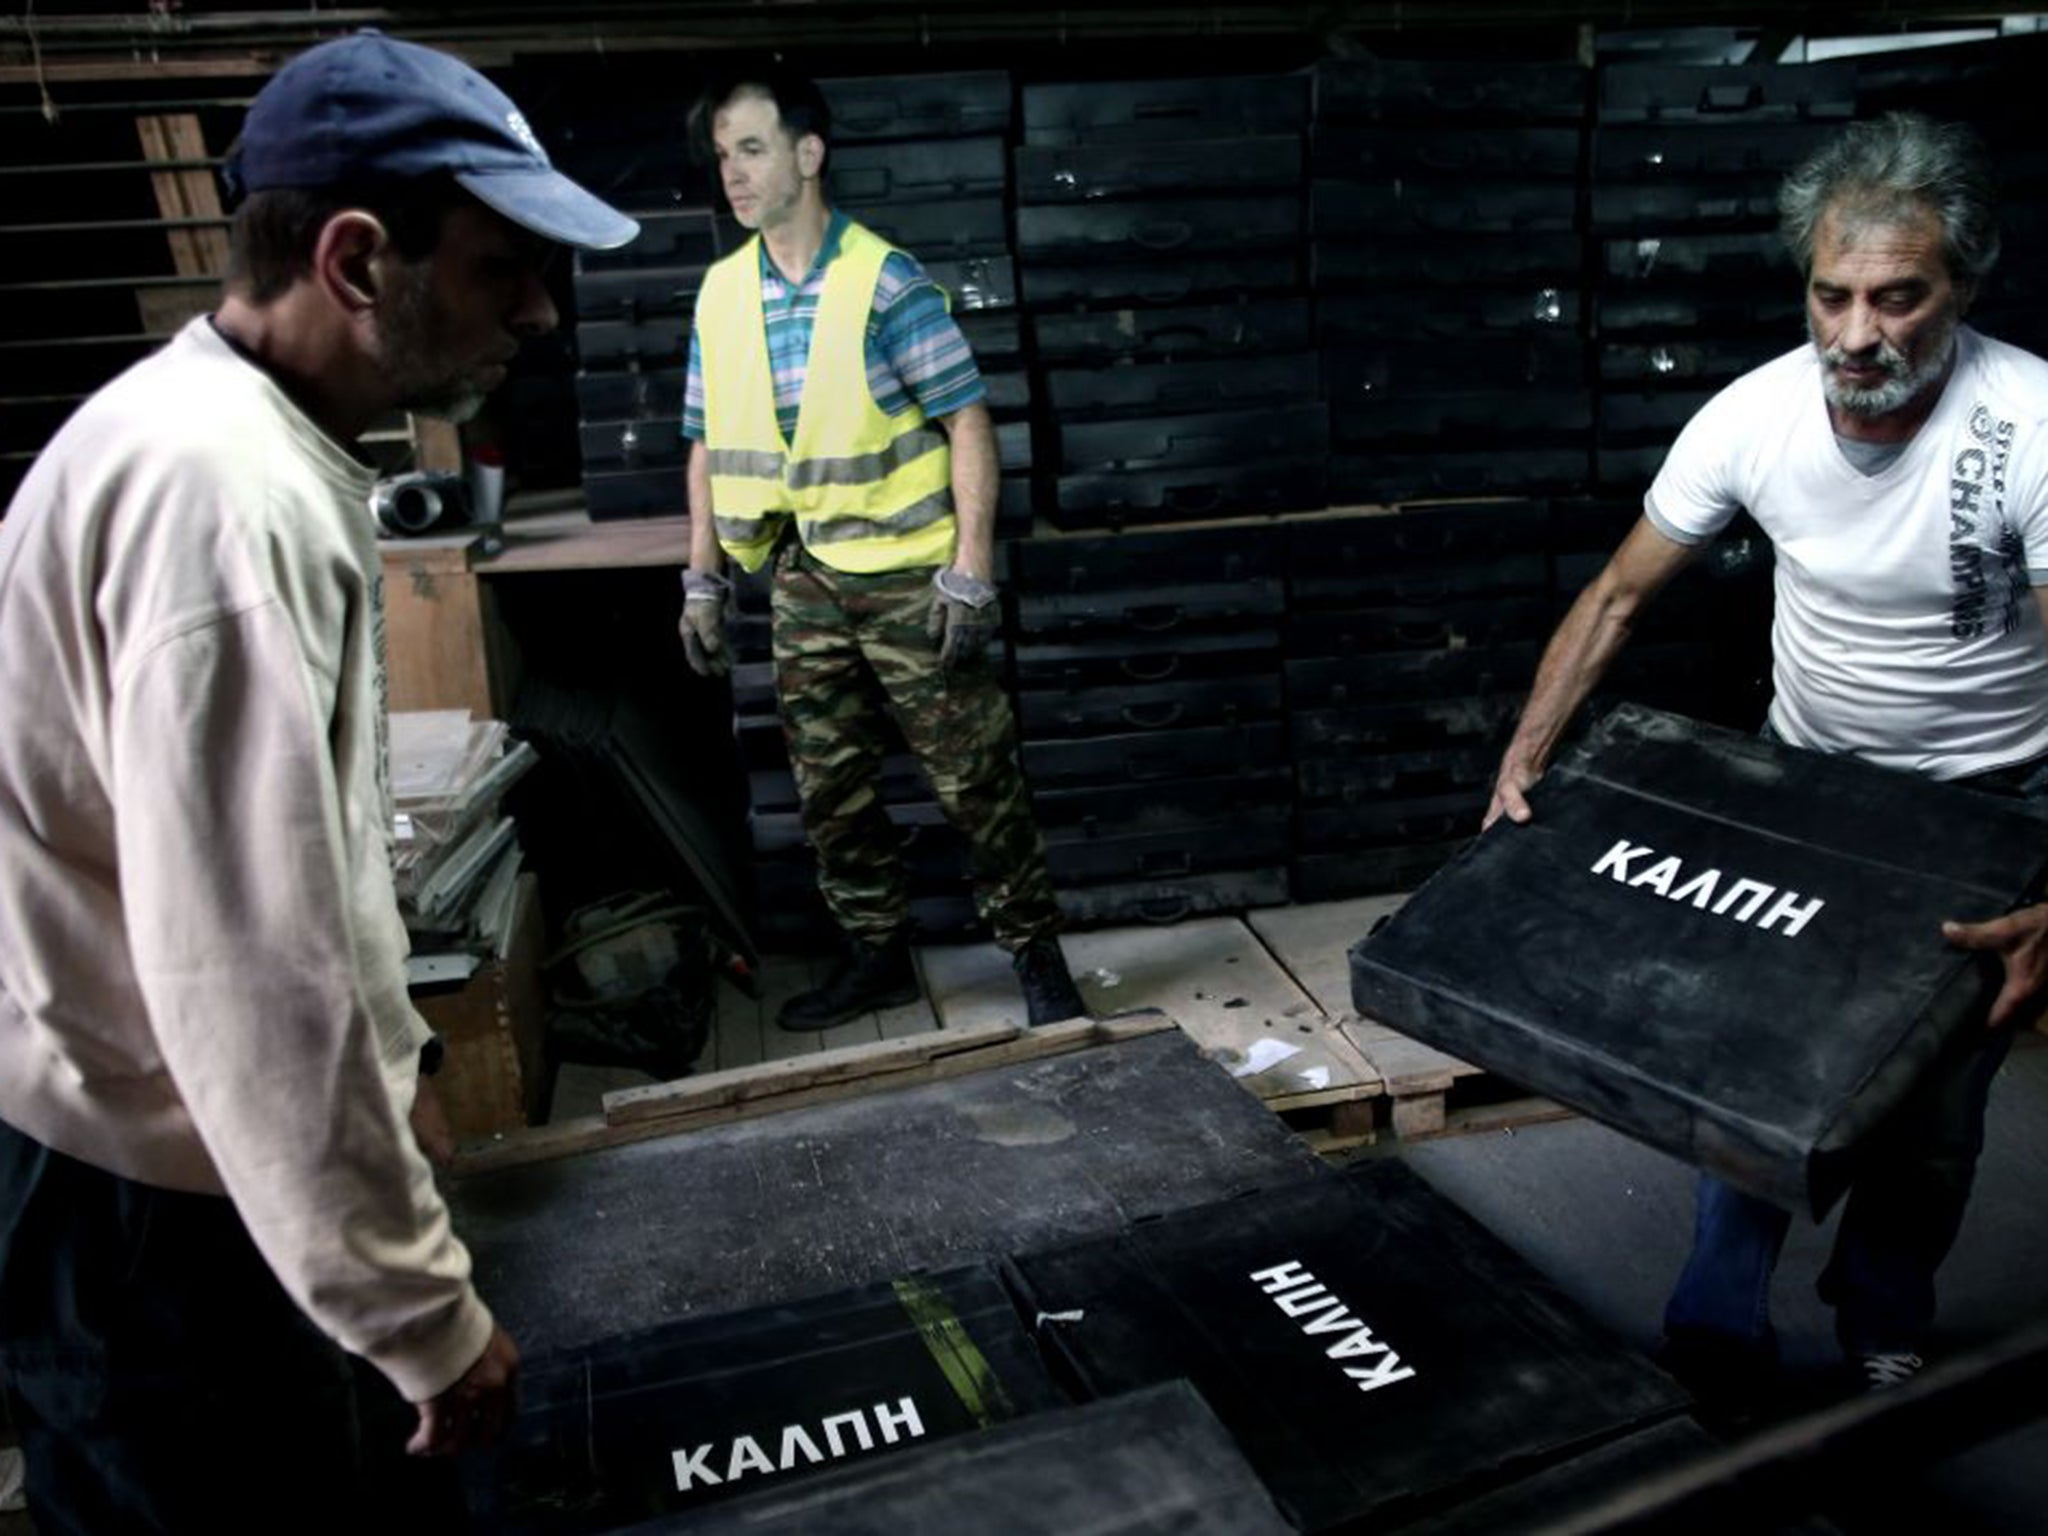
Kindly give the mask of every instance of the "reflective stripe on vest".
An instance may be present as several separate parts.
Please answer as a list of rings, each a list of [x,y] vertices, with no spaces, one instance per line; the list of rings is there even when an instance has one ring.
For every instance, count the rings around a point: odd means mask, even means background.
[[[875,404],[867,379],[865,339],[877,281],[892,247],[861,226],[848,222],[823,282],[793,441],[784,439],[777,418],[762,303],[759,236],[707,271],[697,312],[705,395],[707,453],[716,531],[723,549],[749,571],[760,568],[792,515],[803,543],[824,563],[847,572],[870,573],[941,564],[951,558],[955,541],[948,439],[915,405],[893,418]]]

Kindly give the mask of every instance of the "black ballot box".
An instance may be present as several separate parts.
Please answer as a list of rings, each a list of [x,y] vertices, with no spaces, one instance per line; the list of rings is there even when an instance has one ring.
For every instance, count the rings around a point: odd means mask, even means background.
[[[1564,1103],[1788,1208],[1823,1215],[1853,1178],[1858,1148],[1944,1050],[1971,1050],[1999,978],[1997,961],[1948,947],[1938,924],[1996,917],[2037,892],[2048,863],[2048,820],[2024,803],[1759,739],[1626,703],[1601,716],[1531,791],[1532,822],[1499,821],[1349,953],[1354,1003],[1386,1024]]]
[[[608,1531],[652,1515],[693,1510],[758,1488],[780,1488],[825,1470],[869,1462],[1065,1403],[991,1265],[984,1262],[769,1306],[679,1321],[530,1359],[522,1368],[520,1413],[501,1447],[467,1462],[475,1527],[505,1536],[557,1536]]]
[[[1177,1381],[1099,1402],[1049,1412],[925,1446],[885,1462],[850,1466],[787,1491],[762,1491],[700,1515],[635,1526],[629,1536],[960,1536],[991,1532],[1021,1536],[1287,1536],[1290,1528],[1211,1410],[1186,1383]]]
[[[1108,1395],[1183,1376],[1207,1399],[1291,1521],[1303,1532],[1390,1530],[1513,1483],[1616,1437],[1682,1413],[1687,1395],[1646,1360],[1603,1333],[1521,1259],[1403,1164],[1382,1159],[1340,1176],[1313,1178],[1167,1214],[1113,1235],[1013,1258],[1013,1284],[1050,1350],[1078,1390]]]

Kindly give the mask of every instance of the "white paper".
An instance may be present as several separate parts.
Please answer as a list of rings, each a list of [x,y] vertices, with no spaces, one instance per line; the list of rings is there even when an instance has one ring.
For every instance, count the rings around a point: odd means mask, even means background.
[[[1245,1077],[1260,1073],[1300,1052],[1301,1047],[1268,1037],[1254,1042],[1247,1053],[1246,1060],[1232,1071],[1232,1077]]]

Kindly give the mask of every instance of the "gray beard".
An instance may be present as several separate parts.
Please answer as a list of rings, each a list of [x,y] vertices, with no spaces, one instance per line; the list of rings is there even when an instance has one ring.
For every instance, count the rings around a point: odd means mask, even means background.
[[[1823,347],[1812,335],[1810,320],[1807,331],[1823,364],[1822,383],[1828,403],[1852,416],[1874,418],[1893,414],[1915,401],[1942,378],[1954,357],[1956,320],[1952,318],[1918,367],[1909,366],[1904,356],[1887,342],[1879,345],[1876,359],[1892,376],[1871,388],[1845,385],[1832,373],[1832,368],[1847,361],[1849,355],[1840,348]]]

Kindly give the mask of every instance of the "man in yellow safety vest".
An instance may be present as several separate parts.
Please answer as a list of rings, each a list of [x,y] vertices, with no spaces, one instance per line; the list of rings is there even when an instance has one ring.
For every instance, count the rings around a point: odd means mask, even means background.
[[[907,888],[896,836],[879,796],[885,714],[895,719],[949,820],[969,841],[978,909],[1015,964],[1034,1026],[1085,1013],[1055,937],[1061,921],[1018,763],[1010,708],[983,655],[1000,622],[993,568],[993,513],[999,478],[995,439],[975,361],[941,294],[914,259],[829,207],[824,190],[830,115],[815,84],[769,69],[708,91],[698,109],[736,219],[758,235],[709,271],[698,299],[684,412],[692,533],[681,630],[691,665],[706,676],[726,670],[724,559],[772,572],[773,649],[778,700],[822,891],[846,944],[824,985],[790,1000],[777,1020],[785,1030],[821,1030],[918,996],[908,942]]]

